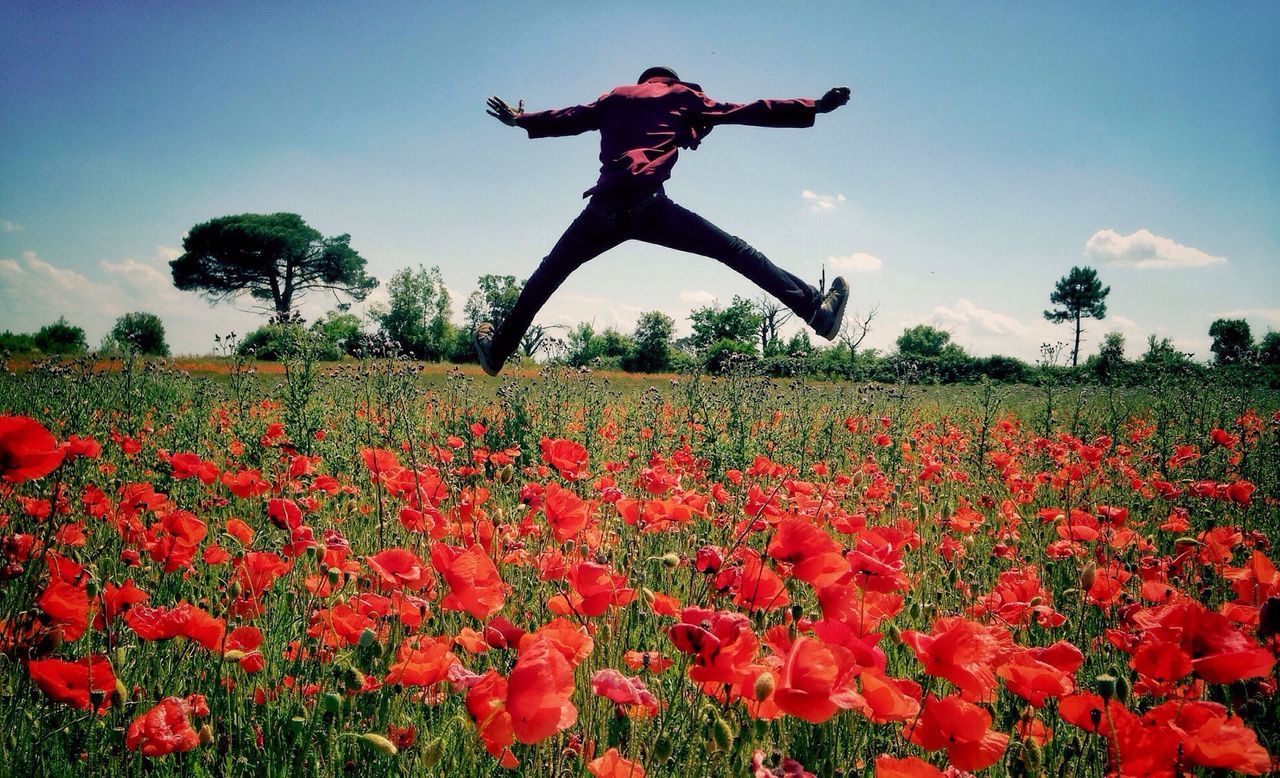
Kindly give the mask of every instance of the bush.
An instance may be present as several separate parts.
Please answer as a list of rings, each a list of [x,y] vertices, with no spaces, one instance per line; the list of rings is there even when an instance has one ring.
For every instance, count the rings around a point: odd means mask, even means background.
[[[720,374],[725,372],[732,366],[757,361],[754,345],[731,339],[725,338],[714,342],[702,355],[703,367],[709,374]]]
[[[56,322],[43,327],[33,335],[33,340],[36,347],[45,354],[77,354],[87,352],[87,344],[85,332],[82,328],[69,324],[64,317],[60,317]]]
[[[153,314],[144,312],[135,312],[122,315],[116,321],[109,336],[110,341],[122,349],[143,355],[164,356],[169,355],[164,326],[159,317]]]
[[[282,324],[276,323],[268,323],[247,334],[236,349],[239,354],[266,361],[278,361],[285,357],[302,353],[307,349],[311,349],[311,357],[320,360],[336,360],[342,358],[342,353],[335,344],[314,332],[310,332],[297,323]]]
[[[26,333],[14,333],[7,330],[0,334],[0,351],[6,351],[10,353],[28,353],[38,350],[33,335]]]

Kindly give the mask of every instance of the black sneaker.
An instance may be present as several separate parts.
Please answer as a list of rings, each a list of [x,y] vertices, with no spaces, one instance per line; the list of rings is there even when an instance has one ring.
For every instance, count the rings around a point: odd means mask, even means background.
[[[491,351],[495,330],[494,324],[487,322],[482,322],[473,330],[473,343],[477,356],[479,364],[487,375],[496,377],[502,368],[505,360],[496,359]]]
[[[842,324],[849,295],[849,287],[847,281],[842,277],[836,277],[831,283],[830,288],[824,296],[817,310],[807,323],[820,336],[829,341],[833,340],[839,332]]]

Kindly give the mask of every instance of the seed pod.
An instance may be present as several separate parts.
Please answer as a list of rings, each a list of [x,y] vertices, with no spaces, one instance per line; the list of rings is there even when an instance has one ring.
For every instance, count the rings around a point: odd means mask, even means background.
[[[377,634],[370,628],[364,628],[359,637],[359,647],[368,649],[377,643]]]
[[[398,753],[398,749],[389,739],[382,735],[375,733],[365,733],[360,735],[360,739],[377,751],[388,756],[394,756]]]
[[[422,762],[424,767],[429,770],[433,769],[442,759],[444,751],[444,744],[441,738],[437,737],[426,742],[422,748]]]
[[[332,586],[337,585],[341,577],[341,570],[335,567],[330,567],[327,572],[328,583]]]
[[[342,697],[335,693],[329,692],[322,695],[320,701],[320,709],[324,712],[330,714],[336,714],[340,712],[342,704]]]
[[[771,672],[764,672],[759,675],[756,680],[754,686],[754,697],[756,701],[763,702],[772,694],[776,687],[776,682]]]
[[[100,590],[100,586],[98,581],[94,579],[91,579],[86,582],[85,593],[90,599],[98,596]]]
[[[1116,677],[1109,674],[1101,674],[1096,677],[1098,695],[1105,701],[1109,701],[1115,696],[1116,688]]]
[[[306,727],[307,721],[304,717],[296,716],[291,718],[287,724],[287,731],[292,735],[297,735],[302,733]]]

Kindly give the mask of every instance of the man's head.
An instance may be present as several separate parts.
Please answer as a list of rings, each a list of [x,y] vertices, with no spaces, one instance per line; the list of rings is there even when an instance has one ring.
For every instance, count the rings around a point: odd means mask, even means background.
[[[653,78],[660,77],[678,80],[680,79],[674,70],[668,67],[660,66],[647,68],[640,76],[636,84],[642,84]]]

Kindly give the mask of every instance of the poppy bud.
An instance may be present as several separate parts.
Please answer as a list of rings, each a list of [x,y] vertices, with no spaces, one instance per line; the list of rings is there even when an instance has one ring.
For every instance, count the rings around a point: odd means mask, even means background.
[[[909,607],[909,614],[913,620],[917,620],[920,618],[922,610],[921,603],[917,600],[913,600]]]
[[[422,749],[422,760],[423,766],[430,770],[434,768],[442,759],[444,751],[444,745],[442,739],[438,737],[425,743]]]
[[[1029,774],[1037,775],[1043,762],[1043,752],[1039,743],[1033,739],[1023,740],[1023,748],[1022,755],[1023,763]]]
[[[375,733],[363,733],[359,738],[369,745],[375,750],[388,756],[394,756],[398,753],[398,749],[389,739],[382,735]]]
[[[1130,681],[1122,675],[1117,677],[1115,684],[1116,696],[1119,701],[1123,702],[1127,701],[1130,690]]]
[[[232,649],[225,652],[223,656],[223,662],[237,662],[243,658],[246,654],[244,651],[236,649]]]
[[[370,628],[364,628],[359,637],[359,647],[368,649],[377,643],[377,634]]]
[[[128,690],[120,679],[117,678],[113,695],[113,703],[118,707],[122,708],[128,697]]]
[[[653,749],[653,755],[656,760],[660,762],[664,761],[670,758],[672,753],[672,745],[670,739],[665,736],[661,736],[655,741]]]
[[[1098,695],[1105,701],[1109,701],[1115,696],[1116,688],[1116,677],[1109,674],[1101,674],[1096,677]]]
[[[890,624],[887,630],[887,634],[891,641],[897,643],[901,643],[901,631],[896,624]]]
[[[319,546],[315,545],[310,545],[305,548],[305,553],[308,558],[313,560],[317,558],[320,554],[320,550]]]
[[[1041,596],[1037,595],[1029,601],[1029,605],[1034,608],[1039,606],[1043,601]]]
[[[118,646],[115,650],[115,663],[117,666],[121,666],[125,664],[127,657],[127,652],[125,646]]]
[[[803,606],[797,603],[791,606],[790,611],[793,620],[798,620],[802,618],[804,614]]]
[[[732,730],[727,722],[722,718],[717,716],[712,726],[711,733],[711,738],[714,745],[721,751],[728,751],[733,742]]]
[[[340,712],[342,701],[341,696],[333,692],[329,692],[321,696],[320,703],[320,707],[323,712],[331,714],[336,714]]]
[[[198,731],[198,736],[199,742],[203,745],[209,745],[213,740],[213,729],[210,723],[204,723]]]
[[[664,568],[672,569],[679,566],[680,562],[680,558],[675,552],[669,552],[659,558]]]
[[[497,471],[497,480],[503,484],[508,484],[514,479],[514,471],[512,465],[505,465]]]
[[[1083,567],[1080,574],[1080,578],[1081,588],[1087,590],[1092,588],[1096,580],[1097,569],[1095,564],[1091,562]]]
[[[773,692],[776,686],[776,682],[771,672],[764,672],[759,675],[756,680],[754,686],[754,697],[756,701],[762,702],[768,698]]]
[[[98,581],[91,578],[86,584],[85,590],[86,594],[89,598],[94,598],[99,594],[100,588]]]

